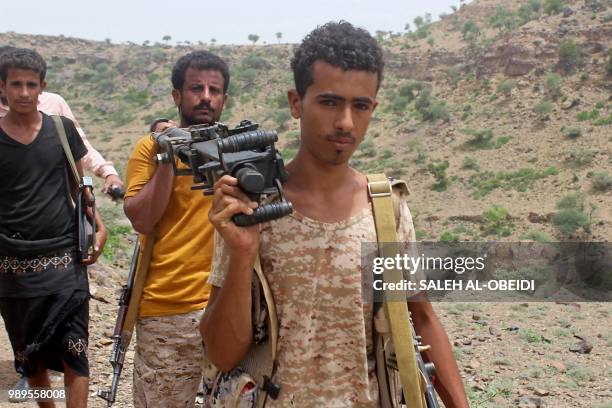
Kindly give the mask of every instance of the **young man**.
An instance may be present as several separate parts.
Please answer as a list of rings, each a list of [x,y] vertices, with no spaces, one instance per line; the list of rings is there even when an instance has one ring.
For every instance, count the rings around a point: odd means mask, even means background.
[[[193,182],[192,177],[175,177],[171,164],[154,164],[153,159],[159,149],[150,136],[145,136],[137,144],[128,162],[126,191],[124,209],[134,228],[155,241],[136,326],[137,343],[134,364],[134,403],[136,407],[152,406],[185,407],[193,406],[202,374],[201,363],[205,359],[198,323],[208,300],[210,289],[206,283],[212,256],[213,228],[206,216],[212,205],[212,199],[203,195],[201,191],[191,189]],[[212,124],[219,120],[226,100],[230,77],[226,63],[215,55],[205,51],[195,51],[184,56],[177,61],[172,71],[173,97],[180,115],[180,127],[186,127],[198,124]],[[168,123],[156,124],[160,132]]]
[[[45,87],[46,64],[40,55],[30,49],[14,49],[4,55],[0,63],[0,89],[7,100],[10,110],[0,121],[0,171],[3,181],[0,186],[0,309],[14,352],[16,369],[27,377],[31,387],[49,387],[47,368],[64,372],[68,407],[85,407],[87,402],[89,367],[87,357],[88,335],[88,302],[89,296],[86,268],[76,256],[76,230],[73,200],[75,190],[62,145],[53,120],[37,110],[38,98]],[[65,118],[61,118],[78,171],[82,175],[81,159],[87,151],[72,122]],[[94,256],[88,263],[93,263],[101,253],[106,239],[106,231],[96,211],[97,246]],[[54,403],[39,403],[49,408]]]
[[[90,171],[103,180],[104,184],[102,191],[106,193],[111,187],[115,186],[121,188],[123,184],[118,175],[118,174],[111,161],[106,161],[100,153],[92,147],[87,138],[85,133],[78,123],[71,109],[63,97],[57,94],[43,91],[39,97],[38,104],[38,110],[48,115],[58,115],[63,116],[71,120],[74,124],[87,150],[87,154],[83,157],[82,162],[84,169]],[[0,117],[6,116],[9,108],[5,97],[0,92]],[[4,46],[0,48],[0,57],[6,52],[16,47]]]
[[[232,223],[231,216],[237,213],[250,214],[256,206],[240,191],[234,178],[225,175],[215,184],[215,201],[209,217],[218,232],[210,281],[213,286],[210,302],[200,326],[209,359],[222,370],[229,371],[239,364],[252,342],[251,309],[251,277],[255,257],[259,254],[263,270],[273,292],[279,323],[278,365],[275,380],[282,386],[277,400],[267,400],[271,406],[319,407],[328,406],[379,406],[379,400],[372,335],[373,307],[362,298],[361,242],[377,242],[366,177],[349,166],[348,161],[365,136],[372,114],[377,106],[376,95],[382,79],[382,50],[368,33],[345,22],[327,24],[314,30],[296,50],[292,63],[296,88],[288,93],[292,117],[300,119],[301,137],[299,150],[294,160],[288,164],[289,180],[284,187],[285,195],[295,208],[294,214],[259,226],[241,228]],[[467,407],[467,401],[448,339],[429,302],[409,302],[416,329],[435,352],[429,356],[437,366],[437,388],[447,407]],[[399,240],[414,241],[414,229],[407,205],[404,201],[400,207]]]

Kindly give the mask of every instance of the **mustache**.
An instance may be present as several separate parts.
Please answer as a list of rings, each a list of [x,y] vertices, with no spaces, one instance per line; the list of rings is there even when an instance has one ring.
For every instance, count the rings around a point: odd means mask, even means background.
[[[205,109],[209,110],[213,112],[215,111],[211,104],[207,102],[202,102],[194,107],[193,109],[196,110],[201,110]]]

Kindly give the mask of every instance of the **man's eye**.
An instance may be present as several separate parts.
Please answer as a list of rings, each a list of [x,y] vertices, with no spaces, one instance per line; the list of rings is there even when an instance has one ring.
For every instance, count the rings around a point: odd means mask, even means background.
[[[321,102],[320,103],[325,106],[334,106],[336,105],[336,101],[329,99],[331,100],[321,100]]]
[[[360,110],[365,111],[369,110],[369,105],[364,103],[359,103],[354,105],[356,109]]]

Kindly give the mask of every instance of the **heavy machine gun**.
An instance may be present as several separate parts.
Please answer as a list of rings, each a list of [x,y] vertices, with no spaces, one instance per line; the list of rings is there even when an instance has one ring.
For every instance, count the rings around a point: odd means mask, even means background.
[[[258,130],[259,124],[244,120],[234,130],[219,122],[213,125],[197,125],[186,128],[169,128],[162,132],[151,134],[162,151],[156,157],[157,163],[172,163],[175,175],[192,175],[195,185],[191,188],[204,190],[205,195],[213,194],[213,184],[223,175],[228,174],[238,179],[238,186],[253,200],[261,203],[263,198],[278,193],[278,201],[265,203],[254,210],[252,215],[238,214],[233,217],[234,223],[239,226],[247,226],[276,219],[291,214],[293,210],[291,203],[286,200],[283,193],[282,184],[289,178],[282,157],[274,145],[278,138],[276,131]],[[174,159],[175,156],[188,167],[179,167]]]

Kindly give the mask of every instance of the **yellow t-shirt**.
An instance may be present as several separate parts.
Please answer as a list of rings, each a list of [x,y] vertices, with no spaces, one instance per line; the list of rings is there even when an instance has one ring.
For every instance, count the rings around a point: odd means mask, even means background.
[[[167,207],[157,226],[157,233],[139,312],[140,317],[171,315],[186,313],[203,308],[207,303],[210,293],[210,286],[207,282],[212,258],[214,228],[208,220],[208,213],[212,204],[212,197],[205,197],[200,190],[190,190],[194,179],[190,176],[176,176],[174,180],[173,190]],[[138,141],[128,162],[126,180],[126,199],[135,196],[153,176],[157,166],[152,160],[158,149],[154,141],[147,135]],[[145,248],[142,241],[141,248]]]

